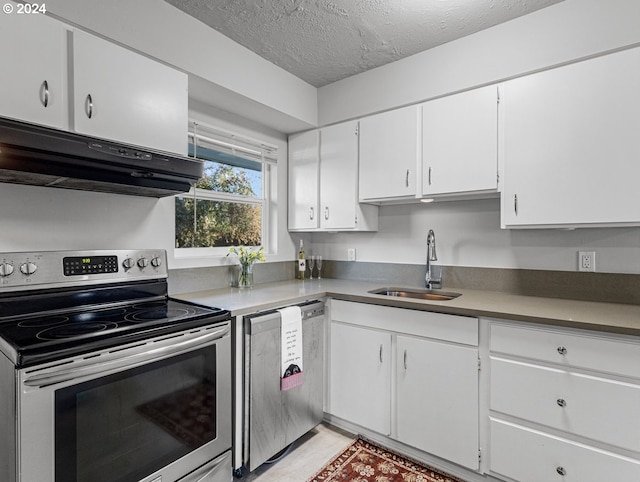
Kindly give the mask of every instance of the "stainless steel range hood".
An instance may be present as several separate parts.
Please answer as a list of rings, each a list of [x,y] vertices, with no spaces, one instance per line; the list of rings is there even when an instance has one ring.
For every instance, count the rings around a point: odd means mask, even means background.
[[[0,117],[0,182],[23,184],[153,197],[162,197],[185,192],[203,175],[203,161],[178,155],[86,136]]]

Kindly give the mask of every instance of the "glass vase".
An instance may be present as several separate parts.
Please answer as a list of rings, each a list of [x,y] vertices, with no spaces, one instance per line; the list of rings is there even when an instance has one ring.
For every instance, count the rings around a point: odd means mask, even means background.
[[[241,263],[238,268],[238,288],[251,288],[253,284],[253,263],[246,263],[248,264]]]

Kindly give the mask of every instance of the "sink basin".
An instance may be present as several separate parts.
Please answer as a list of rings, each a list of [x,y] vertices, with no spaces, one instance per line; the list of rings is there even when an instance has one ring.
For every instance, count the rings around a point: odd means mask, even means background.
[[[448,301],[461,296],[461,293],[450,292],[426,289],[411,289],[405,288],[385,287],[378,289],[369,291],[369,293],[393,297],[397,297],[436,301]]]

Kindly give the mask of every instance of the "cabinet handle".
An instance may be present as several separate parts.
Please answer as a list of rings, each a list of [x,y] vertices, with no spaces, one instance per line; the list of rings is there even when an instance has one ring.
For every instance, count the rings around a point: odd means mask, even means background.
[[[92,118],[93,110],[93,105],[92,98],[91,94],[88,94],[86,98],[85,105],[85,111],[88,118],[90,119]]]
[[[561,355],[563,355],[563,356],[567,354],[567,350],[566,347],[562,346],[560,346],[557,348],[557,352]]]
[[[41,102],[46,109],[48,107],[49,99],[49,91],[48,82],[46,79],[42,82],[41,91],[42,91]]]
[[[403,361],[404,369],[407,370],[407,351],[406,349],[404,350]]]
[[[383,346],[384,345],[380,344],[379,351],[379,359],[380,363],[383,363]]]
[[[565,467],[559,466],[556,469],[556,471],[559,475],[564,476],[567,474]]]
[[[406,176],[405,181],[406,187],[409,187],[409,183],[410,171],[408,168],[406,171]]]
[[[327,205],[324,210],[324,219],[327,220],[329,219],[329,209]]]
[[[518,201],[517,194],[515,194],[514,197],[514,210],[516,217],[518,214]]]
[[[432,182],[432,167],[430,166],[428,170],[428,185],[431,186]]]
[[[312,220],[314,219],[314,208],[312,205],[309,209],[309,219]]]
[[[566,406],[566,402],[565,400],[560,398],[561,399],[557,399],[557,405],[561,407],[565,407]]]

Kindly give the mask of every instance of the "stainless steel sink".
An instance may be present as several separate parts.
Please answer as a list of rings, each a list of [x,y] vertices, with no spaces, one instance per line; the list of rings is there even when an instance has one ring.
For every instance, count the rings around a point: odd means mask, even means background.
[[[393,297],[397,297],[437,301],[448,301],[461,296],[461,293],[449,292],[437,290],[423,289],[416,288],[416,289],[389,287],[385,287],[369,291],[369,293]]]

